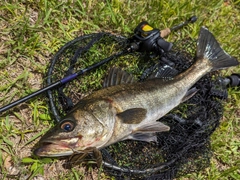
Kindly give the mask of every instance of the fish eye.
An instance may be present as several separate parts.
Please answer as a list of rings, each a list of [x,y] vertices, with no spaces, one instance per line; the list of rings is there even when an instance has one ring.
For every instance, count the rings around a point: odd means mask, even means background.
[[[61,129],[67,132],[68,132],[72,131],[75,127],[75,123],[74,123],[71,121],[65,121],[60,124]]]

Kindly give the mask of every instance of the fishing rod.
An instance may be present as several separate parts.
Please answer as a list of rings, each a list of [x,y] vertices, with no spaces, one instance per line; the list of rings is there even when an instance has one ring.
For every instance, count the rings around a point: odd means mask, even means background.
[[[102,60],[101,61],[90,66],[77,72],[67,76],[62,79],[32,93],[9,104],[0,108],[0,113],[2,113],[30,99],[50,90],[61,86],[75,79],[81,75],[98,67],[118,57],[131,52],[136,51],[157,51],[155,50],[162,51],[168,51],[172,48],[172,44],[164,40],[163,38],[167,36],[173,31],[175,31],[189,24],[189,23],[193,23],[197,20],[197,16],[193,16],[186,21],[180,24],[176,25],[171,28],[167,28],[163,30],[159,31],[159,29],[155,29],[150,26],[146,21],[141,22],[136,28],[133,33],[135,33],[132,38],[129,38],[131,43],[129,47],[128,47],[124,50],[114,54],[111,56]]]

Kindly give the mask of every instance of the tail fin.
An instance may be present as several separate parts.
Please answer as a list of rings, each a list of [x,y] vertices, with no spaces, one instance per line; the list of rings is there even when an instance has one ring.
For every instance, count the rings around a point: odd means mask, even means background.
[[[210,31],[207,28],[203,27],[202,27],[200,31],[199,37],[197,45],[197,58],[201,58],[208,59],[212,64],[212,71],[219,69],[223,69],[229,67],[238,65],[239,63],[236,59],[232,57],[222,49],[217,41]]]

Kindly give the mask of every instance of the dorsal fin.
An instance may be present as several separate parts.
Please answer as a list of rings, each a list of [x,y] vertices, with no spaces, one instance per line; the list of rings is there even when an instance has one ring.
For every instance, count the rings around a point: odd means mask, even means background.
[[[122,84],[132,83],[136,81],[135,80],[134,76],[121,69],[114,67],[115,68],[111,68],[108,74],[105,78],[103,84],[103,88],[104,88],[117,85]]]
[[[171,79],[177,75],[178,73],[178,71],[174,68],[168,65],[165,65],[157,67],[149,77],[149,79],[158,78],[167,79],[165,80]]]

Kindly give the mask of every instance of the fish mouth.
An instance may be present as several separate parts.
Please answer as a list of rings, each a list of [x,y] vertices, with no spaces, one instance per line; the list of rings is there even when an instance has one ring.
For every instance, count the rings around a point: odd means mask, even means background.
[[[40,144],[38,148],[34,150],[34,154],[41,157],[53,157],[68,156],[74,153],[75,152],[74,149],[77,145],[78,142],[80,138],[78,137],[73,137],[75,138],[57,139],[46,139],[39,142]]]

